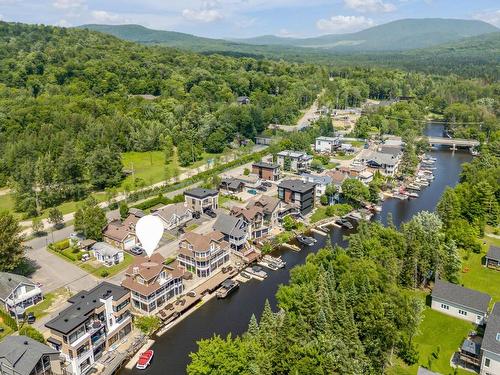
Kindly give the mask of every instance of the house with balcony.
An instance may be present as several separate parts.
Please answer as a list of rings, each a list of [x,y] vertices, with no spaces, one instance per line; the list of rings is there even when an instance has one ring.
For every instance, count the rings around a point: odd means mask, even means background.
[[[183,226],[193,218],[193,210],[184,202],[167,205],[152,212],[154,216],[158,216],[161,220],[166,230],[171,230]]]
[[[219,193],[217,190],[198,188],[195,188],[184,191],[184,196],[187,207],[194,211],[203,212],[207,210],[215,211],[218,207],[218,199]]]
[[[7,336],[0,344],[0,374],[11,375],[58,375],[63,373],[60,364],[59,355],[58,351],[27,336]]]
[[[127,289],[107,282],[102,282],[91,290],[79,292],[67,301],[72,305],[62,311],[54,318],[44,325],[50,330],[50,337],[46,340],[50,346],[59,352],[66,361],[64,370],[75,375],[81,375],[90,370],[95,362],[103,356],[106,352],[114,349],[118,343],[128,336],[132,329],[132,318],[130,312],[130,294]]]
[[[230,215],[243,220],[246,224],[249,235],[249,239],[255,239],[260,238],[267,235],[270,231],[270,227],[265,223],[264,218],[264,213],[262,208],[257,206],[247,207],[245,208],[233,206],[230,212]]]
[[[207,234],[201,234],[190,232],[184,234],[179,243],[179,253],[177,257],[180,266],[200,277],[208,277],[229,262],[230,246],[228,242],[224,240],[224,235],[220,232],[215,231]]]
[[[116,265],[120,263],[124,260],[124,253],[121,249],[114,247],[107,243],[103,242],[96,242],[90,249],[90,253],[98,262],[103,263],[106,267],[110,267]]]
[[[287,204],[294,204],[298,206],[302,215],[306,215],[313,210],[315,203],[316,183],[293,179],[289,179],[281,182],[278,186],[278,198],[283,202]]]
[[[280,167],[278,164],[263,162],[257,162],[252,165],[252,174],[257,175],[260,179],[272,181],[277,181],[280,177]]]
[[[500,302],[496,302],[492,311],[488,318],[481,346],[481,354],[480,375],[493,375],[500,374]]]
[[[262,194],[255,197],[250,200],[246,207],[247,209],[251,209],[254,207],[260,208],[263,214],[264,224],[270,227],[271,229],[279,224],[279,222],[283,208],[281,202],[278,198]]]
[[[277,153],[277,163],[283,171],[289,171],[297,173],[308,171],[313,157],[304,152],[300,151],[285,150]]]
[[[333,181],[331,176],[327,174],[321,175],[304,173],[301,176],[302,181],[313,183],[316,185],[315,189],[315,195],[316,197],[320,197],[326,193],[326,189],[328,185],[332,184]]]
[[[0,272],[0,302],[3,306],[5,310],[13,316],[17,316],[21,319],[24,315],[25,309],[38,303],[43,300],[43,295],[41,289],[31,280],[23,276],[5,272]]]
[[[317,137],[315,141],[315,151],[321,153],[332,153],[334,152],[341,147],[341,138],[337,137],[330,137],[320,136],[322,137]]]
[[[121,284],[125,288],[130,291],[132,307],[138,313],[144,315],[154,315],[184,291],[184,286],[182,277],[185,272],[183,268],[180,268],[176,262],[165,265],[165,258],[158,253],[154,253],[151,257],[139,256],[134,257],[133,264],[126,270],[125,277]]]
[[[220,214],[217,219],[213,226],[213,230],[220,232],[224,235],[224,240],[230,244],[231,249],[238,252],[243,252],[248,242],[249,237],[248,226],[246,222],[242,219],[237,217],[225,214]]]

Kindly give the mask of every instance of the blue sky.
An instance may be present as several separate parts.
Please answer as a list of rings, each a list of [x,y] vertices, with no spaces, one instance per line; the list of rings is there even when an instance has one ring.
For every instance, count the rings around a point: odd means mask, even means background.
[[[0,20],[50,24],[64,26],[74,26],[87,23],[116,24],[134,23],[157,29],[172,30],[212,37],[246,37],[267,34],[285,36],[302,37],[333,33],[343,33],[357,31],[375,25],[402,18],[424,18],[431,17],[473,19],[480,19],[500,27],[500,2],[496,0],[104,0],[0,0]]]

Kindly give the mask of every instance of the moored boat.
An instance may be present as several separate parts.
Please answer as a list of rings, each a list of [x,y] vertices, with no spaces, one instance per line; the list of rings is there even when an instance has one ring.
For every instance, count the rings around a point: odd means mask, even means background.
[[[219,290],[217,291],[216,296],[221,299],[226,297],[240,287],[238,282],[234,280],[229,279],[224,281],[223,281]]]
[[[142,370],[146,369],[150,364],[154,355],[154,351],[150,349],[141,354],[136,365],[136,368]]]
[[[315,238],[303,235],[298,235],[297,237],[297,241],[307,246],[311,246],[318,241]]]

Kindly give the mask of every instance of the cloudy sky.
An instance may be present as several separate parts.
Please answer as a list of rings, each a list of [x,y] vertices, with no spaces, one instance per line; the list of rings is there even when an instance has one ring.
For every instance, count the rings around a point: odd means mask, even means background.
[[[0,0],[0,20],[50,24],[64,26],[74,26],[89,23],[112,24],[138,24],[157,29],[172,30],[212,37],[246,37],[267,34],[301,37],[332,33],[343,33],[357,31],[375,25],[402,18],[419,18],[430,17],[480,19],[500,27],[500,2],[496,0]]]

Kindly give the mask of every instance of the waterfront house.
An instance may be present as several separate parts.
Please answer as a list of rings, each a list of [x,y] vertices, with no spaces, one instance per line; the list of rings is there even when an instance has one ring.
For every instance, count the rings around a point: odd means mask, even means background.
[[[131,292],[131,300],[134,311],[146,315],[152,315],[156,313],[166,305],[170,301],[183,292],[184,288],[182,276],[184,275],[184,270],[178,267],[176,262],[165,265],[165,258],[158,253],[154,253],[151,257],[139,256],[134,257],[133,263],[127,270],[121,285]]]
[[[103,241],[114,247],[118,248],[122,250],[128,250],[137,245],[138,240],[135,234],[135,226],[139,218],[134,215],[130,214],[123,222],[119,220],[114,220],[107,224],[103,231]]]
[[[189,208],[190,208],[194,211],[203,212],[207,210],[215,211],[218,207],[218,196],[219,194],[217,190],[198,188],[194,188],[184,191],[185,202]]]
[[[316,185],[315,183],[298,180],[289,179],[281,182],[278,187],[278,198],[288,204],[298,204],[301,214],[304,215],[312,211],[315,203],[315,193]]]
[[[176,203],[167,205],[163,207],[153,211],[153,215],[160,218],[166,230],[171,230],[183,226],[193,218],[193,212],[191,208],[187,206],[186,202]]]
[[[492,245],[490,245],[487,253],[485,257],[485,265],[488,267],[494,268],[498,270],[500,270],[500,247]]]
[[[322,137],[317,137],[315,141],[315,151],[321,153],[331,153],[335,151],[341,147],[341,139],[338,137],[330,137],[320,136]]]
[[[262,208],[255,206],[249,208],[245,208],[233,206],[230,212],[230,215],[241,219],[246,223],[247,227],[247,231],[249,234],[249,239],[254,239],[262,237],[268,234],[270,229],[264,222],[264,213]]]
[[[325,173],[331,178],[331,184],[337,187],[338,191],[341,191],[341,187],[344,181],[348,178],[348,174],[345,172],[340,171],[342,170],[332,170]]]
[[[437,278],[432,293],[432,301],[431,305],[432,309],[436,310],[449,315],[480,325],[485,324],[489,303],[491,298],[488,294],[467,288],[438,279]]]
[[[302,172],[309,170],[312,159],[312,157],[306,153],[301,151],[284,150],[277,154],[277,162],[283,171]]]
[[[387,176],[393,176],[396,174],[400,164],[401,158],[401,153],[387,153],[376,151],[368,151],[360,156],[360,161],[370,168],[380,170],[381,173]]]
[[[80,292],[67,300],[72,305],[62,311],[54,318],[44,325],[50,330],[50,337],[46,340],[50,346],[61,353],[66,362],[65,371],[75,375],[85,374],[97,360],[101,358],[106,352],[111,350],[122,340],[129,335],[132,329],[132,320],[130,312],[130,292],[124,288],[107,282],[102,282],[91,290]]]
[[[114,247],[107,243],[103,242],[97,242],[91,247],[90,252],[93,257],[99,262],[104,264],[105,266],[110,267],[117,264],[121,263],[124,259],[124,254],[123,250]]]
[[[0,272],[0,301],[6,311],[12,315],[21,318],[24,316],[25,309],[38,303],[43,300],[42,290],[31,280],[23,276],[11,273],[4,272]]]
[[[45,375],[62,374],[58,351],[27,336],[7,336],[0,344],[0,374],[4,375]]]
[[[315,190],[316,189],[315,193],[316,197],[320,197],[325,194],[327,186],[333,183],[332,177],[328,174],[322,175],[308,174],[306,173],[301,175],[302,181],[304,181],[316,184]]]
[[[220,232],[214,231],[207,234],[200,234],[192,232],[185,233],[179,244],[179,253],[177,257],[180,266],[200,277],[209,277],[218,269],[222,267],[229,262],[230,246],[228,242],[224,240],[224,235]]]
[[[277,181],[280,177],[280,167],[278,164],[263,162],[257,162],[252,165],[252,173],[258,176],[260,179],[272,181]]]
[[[249,236],[248,228],[247,224],[243,219],[225,214],[220,214],[217,219],[213,226],[213,230],[221,232],[224,236],[224,240],[228,242],[233,250],[240,252],[245,250]]]
[[[279,220],[282,209],[281,201],[277,198],[266,195],[260,195],[255,197],[250,200],[246,207],[248,209],[252,209],[253,207],[257,207],[262,209],[264,219],[264,223],[271,229],[277,225]]]
[[[482,342],[481,349],[482,356],[481,360],[480,373],[482,375],[493,375],[500,374],[500,302],[497,302],[488,318]]]

